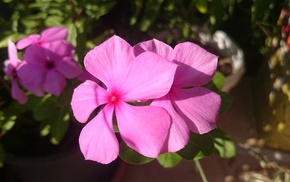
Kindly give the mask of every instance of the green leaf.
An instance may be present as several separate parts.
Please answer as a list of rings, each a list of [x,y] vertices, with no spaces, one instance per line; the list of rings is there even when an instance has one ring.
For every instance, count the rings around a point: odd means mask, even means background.
[[[220,91],[220,92],[217,93],[221,96],[222,101],[220,111],[219,113],[220,115],[226,111],[228,110],[231,105],[233,100],[233,97],[229,94],[225,92]]]
[[[50,16],[46,19],[45,20],[45,24],[47,27],[58,26],[62,25],[63,18],[59,16]]]
[[[57,106],[58,105],[55,101],[54,97],[49,94],[48,94],[42,98],[42,99],[37,105],[34,109],[33,111],[33,115],[35,119],[39,121],[51,118],[58,113],[59,109]]]
[[[133,6],[133,14],[130,20],[130,25],[132,25],[136,24],[137,20],[140,15],[142,8],[143,0],[137,0],[133,1],[130,1],[131,3],[132,8]]]
[[[50,132],[50,125],[46,122],[41,122],[39,127],[40,129],[40,135],[43,136],[47,136]]]
[[[223,18],[225,14],[224,8],[223,4],[221,0],[214,0],[211,2],[211,6],[209,14],[210,16],[210,21],[213,26],[211,27],[215,28],[219,26],[223,21]]]
[[[130,148],[123,142],[120,145],[120,150],[119,157],[126,162],[132,164],[143,164],[153,161],[151,160],[155,160],[153,158],[149,158],[142,155]]]
[[[77,43],[77,30],[75,24],[71,23],[70,23],[68,27],[68,33],[69,31],[68,37],[68,41],[71,42],[74,47],[76,47]]]
[[[58,116],[51,119],[55,119],[50,121],[51,127],[50,129],[51,133],[51,142],[54,144],[59,144],[63,138],[66,133],[67,130],[69,125],[69,113],[60,113],[57,115]]]
[[[0,41],[0,48],[2,48],[7,47],[8,43],[8,39],[10,39],[14,42],[15,42],[21,38],[24,37],[24,34],[14,33],[12,35],[12,32],[4,32],[8,34],[7,36],[6,36],[2,34],[1,35],[1,36],[5,36],[6,37],[2,37]]]
[[[219,91],[220,90],[223,88],[225,81],[225,79],[222,73],[217,71],[214,76],[212,80],[213,83]]]
[[[174,167],[179,164],[182,159],[183,158],[176,153],[164,153],[166,154],[162,154],[158,156],[157,160],[159,163],[161,165],[166,168],[170,168]]]
[[[182,33],[183,37],[188,38],[191,32],[191,29],[187,26],[183,26],[182,29]]]
[[[23,104],[19,104],[18,101],[14,100],[11,101],[7,107],[3,108],[3,115],[4,119],[2,119],[6,122],[12,121],[14,122],[17,118],[19,116],[23,113],[27,111],[31,111],[40,101],[41,100],[40,97],[36,97],[36,96],[29,95],[27,103],[22,105]]]
[[[158,15],[160,11],[161,6],[163,2],[163,0],[147,0],[143,6],[144,6],[142,19],[140,21],[140,27],[141,31],[147,31],[149,27],[153,24]]]
[[[258,21],[262,21],[265,17],[269,15],[269,9],[271,8],[269,8],[271,4],[275,2],[275,0],[255,0],[252,6],[252,10],[251,8],[252,14],[252,20],[253,22]]]
[[[195,0],[197,1],[193,1],[195,2],[195,6],[198,10],[200,13],[205,14],[207,13],[208,7],[208,1],[206,0]]]
[[[213,139],[214,140],[215,152],[216,153],[221,157],[224,158],[229,158],[234,157],[236,153],[236,149],[235,144],[229,136],[229,135],[220,129],[216,128],[218,129],[213,130],[209,133]]]
[[[212,155],[214,151],[214,142],[212,138],[208,133],[200,135],[200,134],[191,133],[190,138],[190,140],[186,146],[178,152],[177,153],[184,158],[188,160],[200,159],[201,158]]]

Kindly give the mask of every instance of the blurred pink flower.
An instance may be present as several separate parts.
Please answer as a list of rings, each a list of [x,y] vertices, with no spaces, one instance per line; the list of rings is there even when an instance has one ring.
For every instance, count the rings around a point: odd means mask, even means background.
[[[33,94],[38,96],[42,96],[46,92],[59,96],[66,85],[66,78],[71,79],[79,76],[82,72],[81,68],[78,64],[64,48],[58,44],[55,44],[55,47],[51,47],[55,50],[54,51],[38,46],[33,45],[28,47],[24,54],[22,63],[18,71],[18,74],[22,81],[22,85]]]
[[[18,83],[20,80],[18,76],[18,69],[20,64],[20,60],[18,59],[17,50],[15,45],[9,38],[8,43],[8,53],[9,59],[4,62],[4,71],[11,81],[11,92],[12,98],[16,99],[19,103],[23,104],[27,102],[27,96],[24,92],[24,91],[19,88],[19,83]]]
[[[168,94],[162,98],[156,99],[150,104],[153,106],[159,106],[165,108],[170,114],[173,122],[168,139],[168,145],[164,145],[164,151],[175,152],[183,148],[187,143],[189,139],[189,130],[195,133],[202,134],[209,132],[216,127],[216,122],[220,107],[221,99],[219,95],[209,89],[201,87],[203,85],[210,82],[216,70],[218,58],[197,45],[189,42],[186,42],[178,44],[173,48],[162,42],[155,39],[142,42],[133,47],[135,57],[146,51],[151,51],[156,53],[179,65],[177,69],[172,87]]]
[[[101,107],[97,115],[85,126],[81,132],[79,140],[81,150],[86,159],[95,161],[106,164],[111,162],[116,159],[119,153],[119,144],[114,132],[114,124],[117,124],[121,136],[124,142],[130,147],[145,156],[150,157],[157,157],[160,152],[168,134],[171,123],[171,119],[166,110],[160,107],[152,106],[134,106],[126,102],[152,99],[162,97],[170,90],[177,65],[172,63],[152,52],[148,52],[141,54],[135,58],[133,56],[132,47],[124,40],[115,35],[89,52],[85,57],[84,64],[87,71],[100,80],[107,87],[105,89],[89,79],[77,87],[74,92],[71,103],[74,115],[79,122],[85,123],[96,108]]]
[[[41,47],[50,48],[51,46],[50,44],[54,42],[55,41],[61,41],[66,39],[68,34],[68,32],[66,28],[62,27],[52,27],[44,30],[39,34],[32,34],[27,37],[23,38],[18,41],[16,45],[18,50],[23,49],[31,45],[40,45]]]

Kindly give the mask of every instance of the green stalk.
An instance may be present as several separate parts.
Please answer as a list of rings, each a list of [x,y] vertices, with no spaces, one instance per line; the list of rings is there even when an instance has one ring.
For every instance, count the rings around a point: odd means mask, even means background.
[[[203,182],[208,182],[208,181],[205,174],[199,161],[200,160],[194,160],[196,166],[201,176]]]

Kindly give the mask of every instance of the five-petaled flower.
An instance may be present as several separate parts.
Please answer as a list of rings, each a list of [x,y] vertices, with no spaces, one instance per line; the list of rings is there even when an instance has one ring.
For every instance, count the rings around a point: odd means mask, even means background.
[[[59,96],[65,87],[67,82],[66,78],[71,79],[79,76],[82,74],[82,70],[79,64],[74,60],[75,50],[72,44],[66,40],[68,32],[66,28],[60,27],[52,27],[44,30],[40,35],[36,34],[33,34],[19,40],[16,46],[10,39],[8,42],[8,46],[9,60],[5,61],[5,66],[4,70],[6,74],[12,81],[12,97],[18,100],[22,105],[27,101],[27,97],[23,90],[20,89],[18,83],[19,83],[26,89],[36,96],[42,96],[46,92]],[[15,48],[22,49],[26,48],[23,57],[20,62],[17,56],[17,49]]]
[[[106,164],[111,162],[116,159],[119,153],[119,144],[116,136],[114,132],[114,123],[118,127],[121,137],[128,146],[145,156],[155,158],[160,154],[164,143],[167,137],[171,124],[171,119],[165,108],[154,106],[132,106],[129,102],[145,101],[151,99],[159,98],[167,94],[172,85],[177,65],[154,53],[150,52],[143,53],[136,57],[133,56],[133,48],[126,41],[115,35],[92,50],[85,57],[84,64],[87,71],[100,80],[105,85],[105,89],[89,79],[77,87],[74,92],[71,103],[74,115],[78,121],[83,123],[87,121],[91,114],[96,108],[101,107],[99,113],[85,126],[81,132],[79,140],[81,150],[86,159],[92,160]]]
[[[106,165],[116,159],[119,153],[119,142],[114,130],[117,127],[122,140],[132,149],[147,157],[155,158],[160,154],[167,152],[177,152],[188,144],[190,132],[201,134],[207,133],[216,127],[216,121],[222,100],[219,95],[203,86],[212,79],[217,67],[217,57],[195,44],[188,42],[178,44],[173,48],[166,44],[155,39],[139,43],[133,47],[123,39],[115,35],[88,52],[84,60],[85,71],[82,71],[80,66],[74,59],[75,50],[71,43],[66,40],[67,34],[67,29],[60,27],[53,27],[45,30],[39,35],[34,34],[20,40],[16,45],[9,39],[8,46],[9,60],[5,61],[5,72],[12,82],[12,97],[23,104],[27,101],[27,96],[18,84],[20,84],[34,95],[41,96],[46,92],[59,96],[66,86],[66,79],[79,78],[83,83],[74,89],[71,102],[73,113],[76,119],[82,123],[88,122],[82,130],[79,139],[80,148],[86,159],[96,161]],[[16,47],[25,50],[22,61],[18,60]]]
[[[56,46],[49,49],[44,48],[40,46],[34,45],[30,45],[26,50],[23,57],[23,62],[21,66],[18,71],[18,75],[22,78],[22,83],[25,88],[33,94],[38,96],[42,96],[46,92],[59,96],[65,87],[66,85],[66,78],[71,79],[79,76],[82,72],[81,68],[71,55],[69,50],[68,52],[66,48]],[[54,48],[54,50],[51,49]]]
[[[175,152],[183,148],[188,142],[190,131],[200,134],[207,133],[216,127],[216,122],[221,103],[221,99],[219,95],[209,89],[201,87],[210,81],[216,71],[218,58],[204,49],[197,45],[189,42],[186,42],[178,44],[173,48],[162,42],[155,39],[143,42],[142,42],[134,46],[134,54],[137,56],[148,51],[154,52],[179,65],[177,69],[172,87],[168,94],[161,98],[154,100],[150,105],[164,107],[172,117],[172,124],[168,138],[168,143],[164,145],[163,151]]]

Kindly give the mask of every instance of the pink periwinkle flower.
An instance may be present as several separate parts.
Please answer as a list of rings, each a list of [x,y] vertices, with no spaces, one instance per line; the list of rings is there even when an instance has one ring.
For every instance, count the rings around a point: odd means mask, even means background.
[[[8,43],[8,55],[9,59],[4,62],[4,71],[11,81],[11,92],[12,98],[16,99],[19,103],[23,104],[27,102],[27,96],[22,89],[20,89],[19,85],[20,79],[18,76],[18,70],[21,63],[22,62],[18,59],[17,50],[15,45],[9,38]]]
[[[84,64],[87,71],[100,80],[105,85],[105,89],[91,80],[88,80],[78,86],[74,91],[71,104],[75,118],[82,123],[86,122],[96,108],[101,107],[97,115],[86,124],[82,130],[79,138],[80,148],[86,159],[95,161],[105,164],[109,163],[116,159],[119,153],[119,144],[116,136],[114,132],[114,123],[118,126],[119,132],[122,139],[128,146],[145,156],[154,158],[159,155],[166,139],[171,125],[171,119],[167,112],[164,108],[155,106],[134,106],[128,103],[141,100],[145,101],[150,99],[159,98],[167,94],[171,87],[176,69],[177,65],[154,53],[150,52],[143,53],[136,57],[133,56],[133,50],[131,45],[121,38],[115,35],[104,42],[86,54]]]
[[[81,68],[71,55],[70,51],[67,51],[67,48],[62,46],[64,44],[55,44],[50,50],[36,45],[32,45],[26,48],[23,58],[23,62],[18,71],[18,75],[22,80],[22,85],[29,91],[33,94],[38,96],[42,96],[46,92],[59,96],[65,87],[66,85],[66,78],[71,79],[79,76],[82,72]]]
[[[65,42],[68,34],[68,30],[66,28],[62,27],[52,27],[44,30],[39,34],[32,34],[27,37],[23,38],[18,41],[16,45],[18,50],[23,49],[31,45],[38,45],[45,48],[49,49],[51,46],[50,44],[54,43],[56,41]]]
[[[187,143],[189,139],[189,135],[190,131],[200,134],[207,133],[216,127],[216,122],[221,103],[221,99],[219,95],[209,89],[201,87],[211,80],[216,70],[218,58],[204,49],[197,45],[189,42],[186,42],[178,44],[173,48],[162,42],[155,39],[143,42],[142,42],[133,47],[135,56],[139,55],[146,51],[151,51],[156,53],[179,65],[176,72],[171,90],[163,97],[155,100],[150,104],[153,106],[159,106],[165,108],[172,117],[172,124],[168,138],[168,144],[164,146],[164,151],[175,152],[183,148]]]

